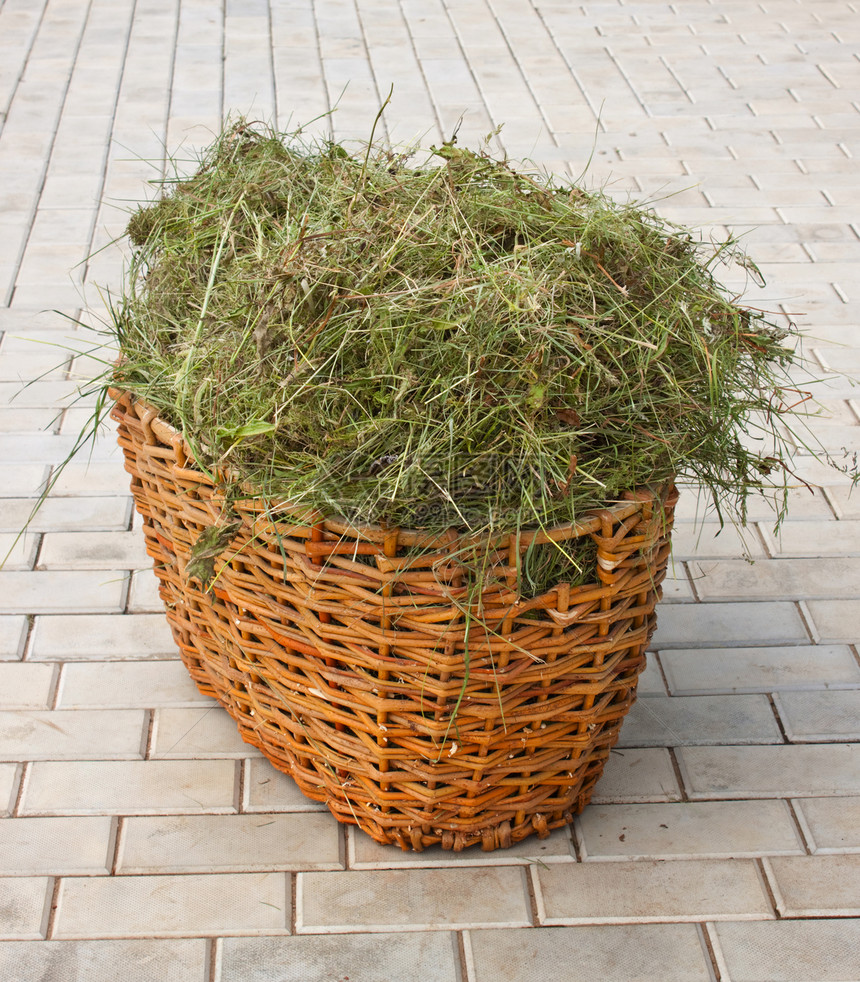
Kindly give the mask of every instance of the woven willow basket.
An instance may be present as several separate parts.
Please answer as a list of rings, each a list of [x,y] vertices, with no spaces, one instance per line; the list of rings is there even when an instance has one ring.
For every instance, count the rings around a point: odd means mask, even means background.
[[[254,497],[234,503],[230,534],[208,589],[186,571],[191,551],[203,532],[224,524],[224,501],[213,481],[198,469],[183,438],[150,407],[127,394],[113,390],[115,420],[169,622],[186,667],[202,692],[217,698],[237,722],[241,737],[294,779],[307,797],[325,803],[339,821],[356,824],[379,842],[420,850],[431,845],[458,850],[478,842],[488,851],[567,824],[588,801],[635,696],[667,563],[675,490],[630,494],[628,500],[549,533],[559,541],[590,535],[598,547],[594,582],[573,588],[563,584],[536,598],[519,601],[514,589],[517,554],[542,532],[504,537],[491,554],[505,576],[485,592],[479,621],[450,599],[466,595],[457,566],[449,557],[457,535],[435,539],[432,555],[408,556],[409,547],[429,542],[421,532],[353,526],[337,519],[314,520],[279,508],[275,517]]]

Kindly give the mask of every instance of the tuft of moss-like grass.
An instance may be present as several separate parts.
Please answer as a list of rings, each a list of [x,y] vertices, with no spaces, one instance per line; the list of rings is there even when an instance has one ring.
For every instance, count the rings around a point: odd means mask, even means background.
[[[126,292],[112,311],[121,357],[110,382],[144,397],[185,434],[204,468],[222,468],[269,500],[305,504],[364,523],[493,533],[568,522],[634,488],[659,485],[678,476],[707,487],[720,514],[743,522],[749,493],[786,483],[789,452],[779,423],[794,352],[790,331],[739,305],[714,277],[719,262],[751,264],[732,242],[710,248],[642,206],[616,203],[603,193],[516,171],[507,162],[449,143],[418,156],[371,145],[355,156],[333,142],[313,143],[241,121],[228,126],[201,158],[195,174],[165,183],[161,198],[133,213],[127,231],[134,248]],[[586,566],[583,554],[551,545],[530,555],[523,567],[524,587],[536,592]]]

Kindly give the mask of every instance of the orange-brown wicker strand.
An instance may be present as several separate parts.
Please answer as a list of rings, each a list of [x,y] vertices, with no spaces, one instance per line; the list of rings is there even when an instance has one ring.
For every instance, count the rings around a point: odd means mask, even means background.
[[[215,564],[215,580],[206,587],[186,571],[202,532],[225,523],[225,498],[215,480],[196,467],[189,446],[152,408],[124,392],[116,392],[113,413],[171,629],[189,673],[203,693],[216,697],[236,720],[240,734],[343,822],[355,824],[379,841],[415,850],[438,844],[448,849],[505,847],[564,825],[586,804],[634,698],[668,557],[675,489],[632,492],[616,505],[589,514],[573,525],[497,537],[485,547],[498,564],[497,580],[475,600],[452,554],[465,540],[451,532],[430,536],[420,530],[365,527],[249,496],[229,505],[236,531]],[[585,535],[595,539],[598,563],[592,581],[576,586],[561,584],[535,598],[517,596],[515,568],[530,543],[566,542]]]

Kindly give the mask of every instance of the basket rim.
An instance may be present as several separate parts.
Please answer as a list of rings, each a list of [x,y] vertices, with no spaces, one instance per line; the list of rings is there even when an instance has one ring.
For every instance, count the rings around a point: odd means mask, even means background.
[[[343,536],[350,535],[367,542],[382,544],[395,533],[402,545],[450,549],[453,544],[467,547],[472,543],[504,548],[514,539],[521,553],[533,545],[559,543],[598,532],[604,525],[624,520],[638,513],[645,503],[653,502],[660,507],[672,504],[678,493],[673,479],[661,485],[649,486],[625,492],[621,500],[603,507],[585,510],[583,519],[542,529],[531,527],[512,532],[501,532],[490,535],[464,532],[454,527],[446,534],[431,534],[419,528],[358,523],[340,515],[328,514],[308,506],[291,505],[286,501],[266,501],[257,495],[252,485],[243,481],[239,485],[249,496],[239,499],[272,520],[282,516],[309,527],[322,525],[326,531]],[[228,467],[216,468],[214,476],[201,467],[187,438],[161,415],[159,410],[144,398],[120,386],[110,385],[106,390],[113,402],[129,411],[136,405],[142,411],[137,413],[144,426],[149,426],[162,442],[173,446],[183,460],[215,483],[227,483],[234,472]]]

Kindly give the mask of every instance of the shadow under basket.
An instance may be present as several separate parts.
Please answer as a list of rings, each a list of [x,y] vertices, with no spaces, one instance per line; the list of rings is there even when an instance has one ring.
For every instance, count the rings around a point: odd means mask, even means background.
[[[565,826],[587,804],[635,696],[669,554],[675,488],[630,493],[621,502],[549,531],[500,536],[483,547],[496,567],[478,603],[450,553],[463,545],[455,534],[429,537],[419,531],[365,527],[248,498],[225,505],[223,493],[195,464],[187,443],[152,407],[125,392],[112,391],[120,441],[171,628],[185,665],[202,693],[216,697],[237,722],[241,737],[294,779],[306,797],[325,803],[339,821],[357,825],[377,841],[417,850],[436,845],[456,850],[478,843],[487,851]],[[517,561],[532,541],[545,542],[591,537],[596,546],[595,572],[586,585],[561,584],[531,600],[515,592]],[[194,548],[213,540],[214,576],[207,588],[188,568]]]

